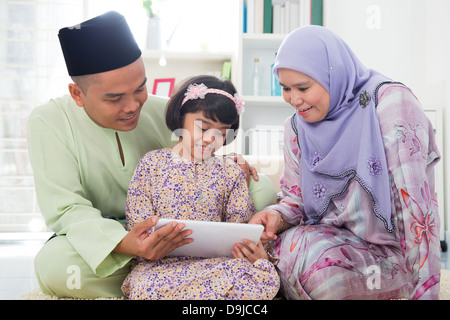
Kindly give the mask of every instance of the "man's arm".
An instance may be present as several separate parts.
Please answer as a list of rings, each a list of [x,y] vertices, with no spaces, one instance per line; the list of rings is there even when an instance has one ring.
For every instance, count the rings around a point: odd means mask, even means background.
[[[58,114],[57,110],[51,110],[50,104],[36,110],[30,117],[28,125],[28,143],[31,163],[33,168],[36,192],[39,205],[48,227],[60,235],[66,235],[68,240],[74,248],[89,265],[96,274],[106,276],[127,263],[131,258],[124,255],[110,254],[127,233],[119,222],[103,218],[101,212],[93,206],[91,201],[86,197],[86,192],[81,184],[80,165],[75,146],[68,133],[72,129],[69,122]],[[102,187],[101,180],[98,187]]]

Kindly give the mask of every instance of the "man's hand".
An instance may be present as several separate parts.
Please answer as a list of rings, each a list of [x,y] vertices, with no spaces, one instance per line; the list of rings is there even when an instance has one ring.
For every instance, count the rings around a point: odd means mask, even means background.
[[[193,238],[185,238],[193,232],[190,230],[183,230],[185,224],[173,222],[155,231],[149,235],[149,230],[156,225],[159,217],[155,217],[149,218],[135,225],[116,247],[113,251],[131,256],[136,256],[155,261],[165,257],[168,254],[175,249],[179,247],[192,242]]]
[[[243,171],[248,185],[250,180],[250,174],[255,179],[253,180],[258,181],[258,174],[256,169],[248,164],[248,163],[242,156],[242,155],[234,153],[231,153],[224,156],[230,159],[231,159],[238,164]]]

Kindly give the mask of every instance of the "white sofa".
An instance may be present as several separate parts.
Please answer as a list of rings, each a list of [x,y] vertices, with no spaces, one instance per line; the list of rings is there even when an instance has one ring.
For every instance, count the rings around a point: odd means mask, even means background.
[[[249,155],[245,155],[244,157],[250,165],[256,168],[258,172],[267,176],[272,182],[277,192],[281,191],[280,190],[279,181],[284,167],[284,163],[283,156],[275,156]]]

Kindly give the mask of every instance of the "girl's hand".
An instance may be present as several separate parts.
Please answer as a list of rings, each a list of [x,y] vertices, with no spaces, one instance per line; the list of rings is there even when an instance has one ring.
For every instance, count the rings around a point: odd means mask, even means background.
[[[246,244],[239,243],[235,244],[234,249],[232,252],[234,258],[242,258],[248,260],[251,264],[260,259],[269,259],[268,255],[265,250],[261,241],[259,241],[257,246],[247,239],[242,240]]]

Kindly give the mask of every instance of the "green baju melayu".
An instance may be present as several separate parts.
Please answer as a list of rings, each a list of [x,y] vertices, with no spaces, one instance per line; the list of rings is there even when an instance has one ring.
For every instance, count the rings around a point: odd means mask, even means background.
[[[35,179],[36,192],[40,208],[48,227],[58,235],[47,242],[35,258],[35,268],[39,284],[44,293],[60,296],[86,298],[122,296],[120,286],[130,270],[131,256],[111,252],[127,233],[120,220],[124,219],[127,190],[136,166],[141,157],[148,151],[173,146],[177,140],[166,126],[164,113],[167,99],[150,96],[142,109],[138,125],[134,130],[127,132],[119,132],[96,125],[85,112],[83,108],[78,107],[69,95],[50,101],[34,110],[29,119],[28,136],[29,152]],[[262,208],[276,201],[275,190],[268,178],[261,175],[258,183],[251,182],[249,188],[255,208]],[[122,161],[120,147],[123,154]]]

